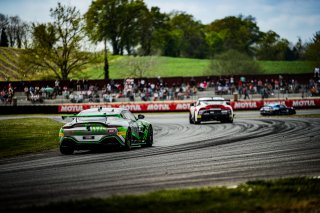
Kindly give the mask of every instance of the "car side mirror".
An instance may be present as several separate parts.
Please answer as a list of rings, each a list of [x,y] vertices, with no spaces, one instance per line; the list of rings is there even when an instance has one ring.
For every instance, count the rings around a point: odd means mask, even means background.
[[[190,106],[195,106],[195,103],[191,103]]]
[[[139,114],[138,117],[138,119],[144,119],[146,117],[143,115]]]

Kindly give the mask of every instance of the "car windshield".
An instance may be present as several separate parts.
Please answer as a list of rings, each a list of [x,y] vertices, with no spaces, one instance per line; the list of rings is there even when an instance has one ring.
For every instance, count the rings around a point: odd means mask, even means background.
[[[221,104],[225,104],[225,101],[223,100],[201,100],[198,102],[203,103],[207,105],[211,105],[218,104],[216,105]]]
[[[279,107],[279,105],[277,104],[268,104],[264,106],[267,107],[271,107],[269,108]]]

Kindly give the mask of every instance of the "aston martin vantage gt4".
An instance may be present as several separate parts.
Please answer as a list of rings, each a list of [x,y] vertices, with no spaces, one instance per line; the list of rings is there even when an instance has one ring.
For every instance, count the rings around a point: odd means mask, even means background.
[[[151,123],[145,120],[143,115],[138,115],[138,118],[128,110],[121,108],[95,108],[84,110],[77,114],[70,116],[62,116],[63,119],[72,118],[71,122],[67,123],[61,128],[59,133],[60,151],[63,154],[73,154],[75,150],[90,150],[95,149],[98,147],[104,147],[115,146],[129,150],[133,147],[140,147],[145,146],[149,147],[153,145],[153,129]]]

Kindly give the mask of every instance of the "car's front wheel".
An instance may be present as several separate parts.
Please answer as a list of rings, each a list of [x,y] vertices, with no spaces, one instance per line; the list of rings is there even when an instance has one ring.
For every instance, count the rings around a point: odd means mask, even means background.
[[[192,119],[192,115],[193,114],[189,113],[189,122],[190,124],[194,124],[195,123],[193,117]]]
[[[151,147],[153,144],[153,129],[151,125],[150,125],[148,129],[147,137],[146,141],[146,145],[147,147]]]
[[[131,151],[132,136],[131,130],[130,127],[127,131],[125,141],[125,150],[129,151],[130,149]]]
[[[195,125],[196,124],[201,124],[201,119],[198,118],[196,121],[196,112],[194,115],[194,121],[193,119]]]
[[[70,155],[74,153],[74,148],[70,146],[66,146],[62,145],[60,147],[60,152],[65,155]]]

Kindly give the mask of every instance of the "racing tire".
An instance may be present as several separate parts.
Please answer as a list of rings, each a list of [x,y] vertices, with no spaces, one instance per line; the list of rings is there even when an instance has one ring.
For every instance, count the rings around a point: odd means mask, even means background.
[[[151,125],[150,125],[148,129],[148,132],[146,142],[146,146],[148,147],[152,147],[153,143],[153,129]]]
[[[129,151],[130,149],[131,151],[132,136],[131,130],[130,127],[127,131],[125,141],[125,148],[124,146],[125,150]]]
[[[68,155],[72,155],[74,152],[74,148],[70,146],[60,146],[60,150],[61,154]]]
[[[233,118],[225,118],[219,121],[222,123],[233,123]]]
[[[192,116],[190,112],[189,114],[189,123],[191,124],[195,124],[194,119],[192,119]]]
[[[233,118],[231,118],[227,120],[227,123],[233,123]]]
[[[232,117],[234,116],[230,117],[227,119],[227,123],[233,123],[234,117]]]
[[[198,119],[197,121],[195,120],[196,116],[197,115],[194,115],[194,119],[193,120],[194,124],[201,124],[201,120]]]

